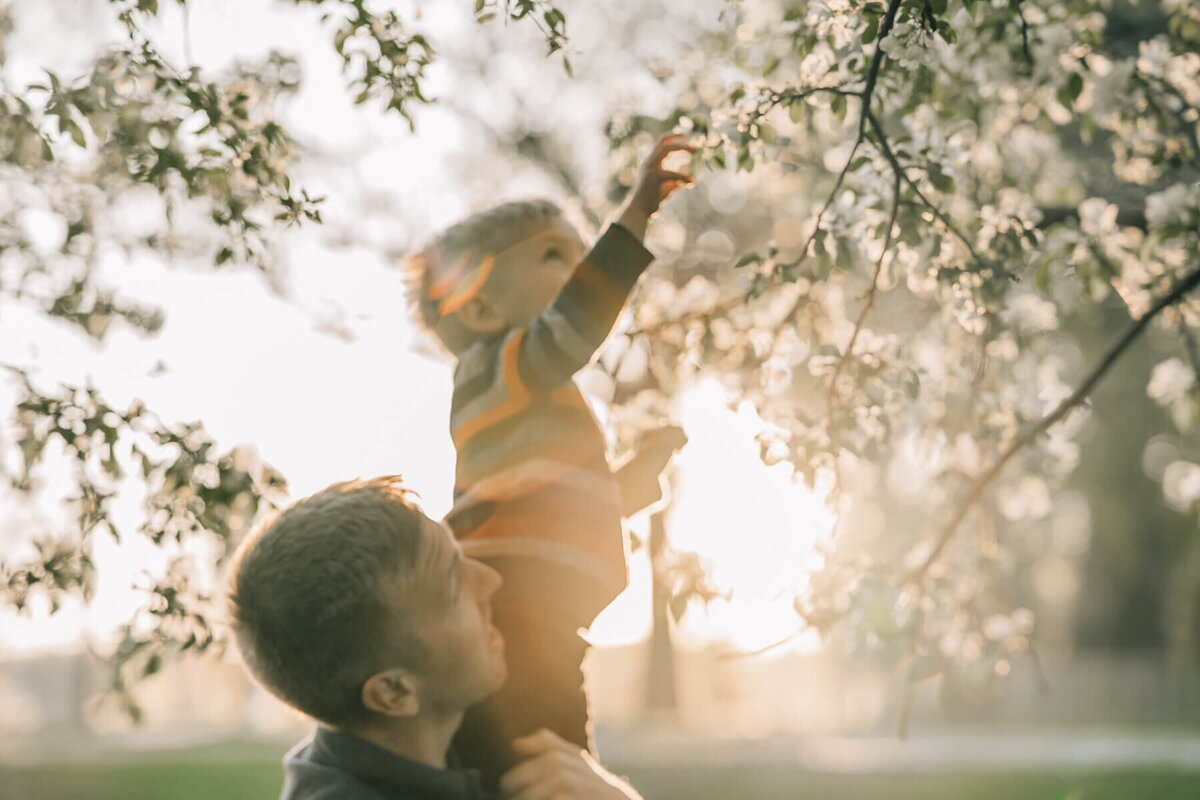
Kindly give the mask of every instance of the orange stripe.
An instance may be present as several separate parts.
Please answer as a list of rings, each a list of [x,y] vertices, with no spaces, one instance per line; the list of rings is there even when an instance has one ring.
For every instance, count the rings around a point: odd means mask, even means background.
[[[624,306],[628,293],[615,283],[601,270],[589,261],[583,260],[575,267],[574,276],[584,282],[592,293],[601,295],[610,305],[620,308]]]
[[[480,265],[475,269],[474,276],[464,288],[456,291],[445,298],[439,308],[439,313],[444,316],[454,312],[471,300],[487,280],[494,264],[494,255],[488,254]]]
[[[517,413],[529,405],[531,394],[521,382],[518,371],[518,361],[520,350],[526,331],[522,329],[507,345],[503,354],[502,366],[504,379],[509,395],[505,401],[494,408],[471,419],[452,432],[452,438],[457,449],[461,450],[463,444],[477,433],[498,422]]]
[[[436,278],[431,284],[428,291],[428,297],[432,300],[437,300],[450,291],[462,276],[473,254],[468,252],[453,266],[447,270],[446,274]]]
[[[591,410],[583,396],[573,383],[569,383],[558,388],[551,396],[551,400],[557,404],[572,407],[577,407],[586,410],[590,412]]]
[[[597,559],[608,566],[625,569],[624,543],[609,542],[604,548],[605,541],[600,537],[593,537],[582,542],[572,539],[577,538],[577,531],[548,528],[543,517],[537,516],[496,515],[471,530],[455,536],[461,541],[492,539],[505,539],[515,536],[540,539],[570,546]],[[589,544],[599,545],[595,547],[584,546]],[[555,533],[560,535],[545,535]]]

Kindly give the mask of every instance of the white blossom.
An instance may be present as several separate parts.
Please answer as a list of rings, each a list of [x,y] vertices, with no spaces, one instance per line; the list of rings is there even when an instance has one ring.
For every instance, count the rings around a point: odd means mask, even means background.
[[[1185,398],[1196,382],[1195,372],[1178,358],[1172,357],[1161,362],[1155,366],[1147,387],[1147,393],[1149,397],[1164,406],[1173,404]]]

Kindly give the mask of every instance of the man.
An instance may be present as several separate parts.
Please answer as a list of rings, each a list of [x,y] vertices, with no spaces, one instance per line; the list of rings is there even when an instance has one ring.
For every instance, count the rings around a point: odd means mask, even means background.
[[[425,517],[395,475],[368,480],[339,483],[301,501],[260,526],[239,548],[230,573],[228,599],[230,620],[237,645],[250,672],[268,691],[320,723],[314,735],[286,755],[282,800],[487,800],[476,773],[459,768],[449,745],[466,709],[500,687],[506,679],[503,639],[491,622],[491,598],[502,583],[496,571],[465,555],[446,527]],[[524,760],[500,778],[500,794],[507,800],[640,800],[634,791],[600,767],[589,755],[544,729],[514,743]]]

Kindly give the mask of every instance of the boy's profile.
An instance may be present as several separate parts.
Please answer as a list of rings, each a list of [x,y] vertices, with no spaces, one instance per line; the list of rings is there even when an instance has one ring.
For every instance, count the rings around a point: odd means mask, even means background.
[[[589,362],[610,331],[630,292],[654,256],[641,244],[649,221],[672,191],[693,182],[687,173],[665,170],[662,161],[672,152],[694,150],[681,133],[661,137],[643,165],[626,201],[590,251],[556,206],[546,200],[506,203],[449,227],[409,263],[421,320],[456,358],[450,430],[457,453],[454,505],[446,520],[465,549],[500,572],[505,582],[494,600],[494,620],[506,639],[510,678],[501,690],[468,712],[454,744],[459,756],[491,782],[516,761],[509,742],[544,726],[587,750],[591,743],[581,664],[587,645],[578,634],[627,584],[621,519],[659,498],[658,477],[671,455],[685,440],[680,429],[669,426],[644,437],[634,458],[615,473],[607,462],[605,436],[571,377]]]

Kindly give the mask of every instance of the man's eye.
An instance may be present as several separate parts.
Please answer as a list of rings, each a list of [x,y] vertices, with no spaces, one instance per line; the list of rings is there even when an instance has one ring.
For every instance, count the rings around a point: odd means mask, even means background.
[[[544,260],[548,261],[552,259],[561,259],[562,257],[558,248],[552,248],[547,250],[544,256]]]

